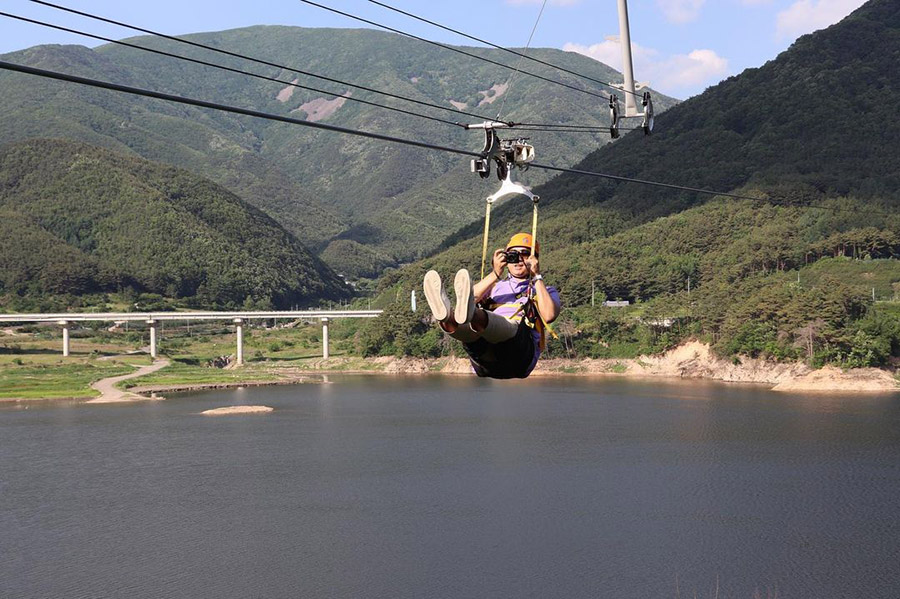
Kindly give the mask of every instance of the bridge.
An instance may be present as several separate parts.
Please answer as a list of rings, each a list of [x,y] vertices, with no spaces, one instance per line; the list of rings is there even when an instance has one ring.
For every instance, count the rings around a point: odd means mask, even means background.
[[[81,322],[141,322],[148,325],[150,334],[150,355],[155,359],[158,355],[158,339],[157,324],[162,321],[226,321],[235,324],[237,352],[237,364],[243,364],[243,324],[251,320],[285,319],[290,320],[307,319],[312,320],[319,319],[322,324],[323,358],[329,358],[328,322],[332,319],[347,318],[372,318],[381,314],[383,310],[298,310],[296,311],[235,311],[231,312],[209,311],[185,312],[126,312],[90,313],[0,314],[0,323],[54,323],[62,327],[63,341],[63,356],[70,356],[69,329],[71,324]]]

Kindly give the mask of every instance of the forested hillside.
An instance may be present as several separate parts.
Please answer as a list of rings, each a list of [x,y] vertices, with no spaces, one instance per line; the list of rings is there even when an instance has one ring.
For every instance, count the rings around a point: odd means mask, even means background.
[[[14,307],[50,297],[65,298],[105,292],[123,292],[128,295],[150,292],[201,306],[288,307],[347,297],[350,291],[334,272],[308,251],[295,237],[269,217],[217,185],[185,171],[79,143],[54,140],[37,140],[0,147],[0,303]]]
[[[542,196],[540,235],[547,278],[557,283],[569,308],[568,348],[579,347],[585,355],[601,355],[618,341],[633,349],[657,350],[688,335],[706,335],[721,351],[805,358],[811,343],[819,360],[855,365],[882,364],[900,353],[900,325],[888,306],[875,306],[871,298],[893,299],[900,276],[900,218],[896,217],[900,194],[900,124],[888,99],[900,92],[900,73],[893,58],[900,52],[900,4],[886,0],[872,0],[839,24],[801,39],[775,60],[725,81],[659,116],[653,137],[632,134],[590,155],[576,168],[758,197],[758,201],[711,200],[709,196],[636,184],[619,184],[577,175],[564,175],[535,190]],[[461,266],[477,269],[481,226],[477,222],[449,239],[446,251],[385,278],[382,286],[416,286],[425,270],[433,266],[447,274]],[[502,243],[513,231],[530,228],[530,203],[513,201],[495,211],[492,248]],[[597,299],[618,298],[640,303],[631,313],[577,308],[590,304],[592,287]],[[653,329],[656,322],[676,322],[676,326]]]
[[[76,139],[192,170],[219,183],[272,216],[343,273],[373,277],[385,266],[419,257],[436,248],[449,233],[478,218],[493,183],[470,174],[467,158],[176,105],[2,72],[0,86],[9,92],[0,96],[0,143],[39,137]],[[396,35],[369,30],[306,29],[293,27],[264,26],[186,36],[190,40],[404,96],[494,118],[502,107],[504,119],[541,123],[608,126],[603,87],[590,84],[597,98],[523,75],[509,88],[509,70]],[[127,42],[210,61],[280,79],[283,83],[264,81],[111,44],[92,50],[79,46],[41,46],[4,56],[4,60],[249,108],[476,151],[483,145],[479,133],[346,100],[344,96],[397,106],[453,121],[468,121],[469,117],[385,98],[378,95],[152,37],[138,37]],[[608,134],[529,132],[542,162],[569,165],[610,140]],[[608,82],[622,78],[616,71],[581,55],[547,49],[531,49],[531,55]],[[528,69],[579,88],[587,85],[582,79],[531,63]],[[499,50],[468,49],[498,62],[511,63],[511,57]],[[546,181],[550,174],[535,169],[524,178],[532,184]],[[289,86],[290,81],[335,93],[331,96]],[[661,112],[675,102],[657,93],[656,106]]]
[[[895,118],[890,100],[900,91],[900,73],[893,58],[900,49],[900,6],[888,0],[872,0],[837,25],[798,39],[791,48],[763,66],[728,79],[659,116],[653,137],[632,134],[587,156],[576,168],[694,187],[729,191],[748,186],[764,191],[777,201],[810,201],[819,195],[891,196],[900,190],[900,119]],[[604,210],[600,232],[577,226],[558,227],[563,242],[587,241],[611,229],[619,229],[708,201],[708,196],[641,185],[613,183],[576,175],[562,175],[540,189],[544,219],[567,218],[579,209],[587,208],[594,224]],[[520,219],[521,207],[513,204],[496,211],[499,223]],[[462,235],[478,233],[477,222]]]

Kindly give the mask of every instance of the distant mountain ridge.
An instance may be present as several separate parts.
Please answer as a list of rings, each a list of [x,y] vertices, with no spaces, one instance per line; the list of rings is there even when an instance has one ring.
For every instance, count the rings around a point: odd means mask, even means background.
[[[74,296],[131,289],[134,293],[151,292],[171,298],[181,298],[203,305],[288,308],[293,305],[314,305],[323,300],[350,297],[350,289],[334,272],[306,250],[298,240],[269,217],[217,185],[188,172],[76,142],[53,140],[34,140],[0,147],[0,301],[6,293],[21,296]]]
[[[0,72],[0,86],[12,91],[0,99],[0,143],[45,136],[75,139],[190,169],[223,185],[278,220],[337,267],[351,275],[375,276],[383,266],[409,260],[432,250],[451,232],[477,218],[492,184],[471,175],[466,158],[207,111]],[[505,118],[520,121],[608,126],[606,101],[520,75],[510,88],[508,70],[392,34],[368,30],[316,29],[276,26],[258,26],[215,33],[189,34],[191,40],[433,103],[494,117],[503,104]],[[290,87],[290,81],[335,92],[336,96],[360,98],[462,122],[468,117],[417,106],[156,38],[139,36],[126,41],[281,78],[285,84],[266,82],[113,45],[89,49],[77,46],[41,46],[4,56],[7,60],[225,103],[478,151],[483,141],[473,132]],[[609,140],[607,135],[529,132],[543,162],[568,165]],[[582,55],[547,49],[529,49],[531,55],[604,80],[621,79],[617,72]],[[537,64],[528,69],[604,95],[602,90],[575,77]],[[471,48],[474,53],[509,63],[508,55],[498,50]],[[548,180],[549,173],[534,171],[525,177],[531,184]],[[661,111],[674,104],[673,100],[657,94],[656,107]]]

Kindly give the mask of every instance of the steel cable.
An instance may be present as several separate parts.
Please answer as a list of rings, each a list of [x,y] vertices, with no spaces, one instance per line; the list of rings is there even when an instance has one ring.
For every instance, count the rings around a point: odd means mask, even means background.
[[[112,83],[8,62],[0,60],[0,69],[125,93],[253,117],[283,122],[311,128],[384,141],[438,151],[479,158],[481,154],[466,150],[422,142],[381,134],[314,122],[181,96]],[[770,197],[764,198],[640,179],[578,169],[531,163],[530,167],[556,172],[587,176],[625,183],[632,183],[669,189],[742,200],[747,200],[791,207],[804,207],[820,209],[835,212],[845,212],[850,210],[814,204],[803,204],[781,201]],[[869,214],[876,214],[887,217],[897,216],[893,213],[869,210]]]

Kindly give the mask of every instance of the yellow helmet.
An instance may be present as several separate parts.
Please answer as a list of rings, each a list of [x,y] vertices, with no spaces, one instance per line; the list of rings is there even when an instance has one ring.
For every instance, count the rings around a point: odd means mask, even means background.
[[[511,237],[506,247],[507,250],[513,247],[523,247],[532,248],[532,235],[529,233],[517,233]],[[534,251],[537,256],[540,252],[540,247],[539,243],[535,243],[534,247]]]

